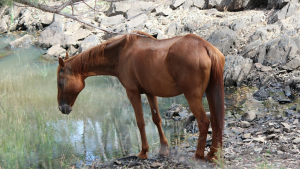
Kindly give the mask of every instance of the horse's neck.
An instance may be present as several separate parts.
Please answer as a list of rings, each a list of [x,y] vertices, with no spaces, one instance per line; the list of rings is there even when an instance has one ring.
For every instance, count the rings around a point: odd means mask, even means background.
[[[104,51],[93,52],[89,52],[92,54],[89,56],[85,56],[90,58],[85,59],[83,57],[83,60],[87,60],[87,72],[86,70],[85,75],[87,78],[88,76],[105,75],[117,76],[118,74],[117,69],[117,65],[118,61],[119,51],[121,48],[122,43],[121,42],[117,42],[113,44],[108,44],[104,49]],[[86,64],[86,63],[82,63],[82,64]],[[86,65],[82,65],[83,67]]]

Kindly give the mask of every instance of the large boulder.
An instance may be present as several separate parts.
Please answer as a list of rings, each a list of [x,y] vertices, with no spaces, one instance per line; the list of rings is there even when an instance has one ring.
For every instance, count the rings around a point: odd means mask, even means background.
[[[142,14],[144,15],[141,15],[137,17],[132,19],[126,23],[127,27],[129,32],[132,32],[134,30],[139,30],[143,28],[145,24],[148,19],[147,15],[146,14]]]
[[[300,1],[298,0],[267,0],[268,2],[267,7],[268,9],[275,8],[281,9],[283,7],[288,3],[290,2],[293,3],[297,3]]]
[[[225,57],[224,77],[224,85],[227,86],[237,86],[241,85],[242,82],[249,73],[251,69],[253,64],[251,59],[247,58],[243,58],[242,56],[238,55],[229,55]]]
[[[87,37],[92,34],[92,32],[88,30],[81,28],[77,30],[72,36],[76,41],[85,39]]]
[[[148,8],[153,6],[153,3],[152,2],[138,1],[133,4],[135,5],[131,5],[131,6],[128,10],[125,15],[126,18],[128,19],[147,10],[150,9]]]
[[[33,36],[31,35],[27,35],[29,34],[25,35],[22,37],[14,41],[10,42],[7,48],[12,49],[20,47],[23,47],[27,45],[31,45],[33,38]]]
[[[37,40],[37,45],[43,48],[48,48],[55,45],[59,44],[61,46],[65,48],[71,45],[76,44],[76,40],[71,36],[68,35],[63,32],[64,28],[64,26],[62,22],[57,22],[54,22],[49,26],[42,32],[41,33],[38,42]]]
[[[123,20],[124,20],[126,19],[122,16],[124,15],[114,15],[116,16],[107,17],[103,17],[101,21],[101,27],[105,27],[108,28],[106,27],[111,27],[119,23]]]
[[[78,50],[79,54],[80,53],[91,48],[92,47],[96,46],[96,45],[100,44],[99,38],[95,35],[92,35],[88,37],[82,41]]]
[[[0,22],[0,34],[1,34],[7,31],[8,30],[8,26],[5,20],[6,19],[1,19]]]
[[[212,33],[208,39],[209,42],[216,47],[225,55],[227,55],[230,50],[236,46],[238,46],[238,42],[237,41],[238,37],[237,33],[227,27],[223,27],[219,29]]]
[[[66,50],[63,48],[58,44],[54,46],[53,46],[50,48],[48,50],[46,54],[42,55],[42,58],[49,60],[53,60],[58,61],[58,59],[59,57],[64,58],[66,53]]]
[[[124,15],[125,15],[127,11],[131,8],[132,4],[131,6],[130,3],[126,2],[114,2],[116,3],[111,3],[110,7],[107,12],[106,11],[107,16]]]
[[[268,24],[271,24],[277,22],[278,20],[285,19],[291,16],[300,9],[300,4],[296,3],[297,4],[291,3],[289,3],[280,10],[274,12],[268,19]]]

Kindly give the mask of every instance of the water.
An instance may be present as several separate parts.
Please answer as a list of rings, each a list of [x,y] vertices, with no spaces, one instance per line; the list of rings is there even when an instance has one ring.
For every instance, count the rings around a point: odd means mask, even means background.
[[[57,63],[51,63],[41,60],[39,56],[46,51],[32,46],[25,48],[21,48],[10,51],[5,48],[9,42],[17,38],[20,35],[10,35],[0,38],[0,71],[0,167],[7,168],[39,168],[43,167],[52,168],[65,168],[79,162],[84,163],[89,163],[95,160],[99,160],[103,162],[115,158],[131,154],[136,154],[140,151],[141,143],[139,132],[137,127],[133,110],[127,98],[125,91],[116,78],[107,76],[90,77],[86,81],[86,87],[79,95],[70,115],[64,115],[58,110],[56,98],[57,97],[56,76]],[[143,104],[144,116],[146,124],[146,131],[150,149],[149,155],[157,154],[160,146],[158,133],[156,127],[152,121],[150,109],[145,96],[142,96]],[[177,145],[184,139],[180,136],[183,132],[182,123],[163,120],[163,128],[170,145]],[[173,103],[179,103],[187,106],[187,102],[183,96],[171,98],[158,98],[159,102],[159,106],[161,114]]]

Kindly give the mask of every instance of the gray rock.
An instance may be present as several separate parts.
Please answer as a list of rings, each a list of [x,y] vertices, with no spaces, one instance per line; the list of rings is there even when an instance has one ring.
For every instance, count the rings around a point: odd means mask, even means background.
[[[65,33],[70,35],[74,33],[80,29],[81,25],[81,24],[75,21],[70,21],[66,23],[65,24]]]
[[[8,31],[8,26],[5,20],[3,19],[1,19],[0,22],[0,34],[1,34]]]
[[[241,127],[244,128],[250,127],[250,123],[246,121],[241,121],[240,124]]]
[[[299,120],[297,119],[296,118],[293,122],[293,125],[298,125],[299,124]]]
[[[172,9],[168,7],[169,8],[160,7],[156,9],[156,16],[166,16],[170,15],[173,11]]]
[[[9,43],[8,48],[8,49],[12,49],[20,47],[23,47],[27,45],[31,45],[33,38],[33,36],[31,35],[27,35],[29,34],[25,35],[22,37],[16,40]]]
[[[238,19],[234,21],[233,22],[229,27],[233,30],[236,31],[238,31],[246,27],[247,26],[248,26],[246,23],[246,21],[242,19]]]
[[[194,6],[201,9],[205,8],[205,0],[193,0],[193,6]]]
[[[298,137],[299,138],[296,138],[293,140],[293,144],[299,144],[300,142],[300,137]]]
[[[140,1],[136,1],[133,6],[132,4],[131,6],[126,13],[125,16],[127,19],[132,17],[145,11],[149,9],[149,7],[152,7],[153,5],[153,3],[151,2]]]
[[[85,29],[80,28],[80,29],[75,32],[72,36],[76,41],[84,39],[90,35],[92,34],[92,32]]]
[[[290,132],[290,128],[291,128],[289,124],[287,123],[282,122],[280,123],[284,126],[283,130],[286,132]]]
[[[265,141],[265,137],[256,137],[258,138],[253,138],[253,142],[254,141],[262,143]]]
[[[271,16],[270,16],[268,20],[268,24],[271,24],[277,22],[278,20],[285,19],[289,17],[294,14],[294,13],[300,9],[300,4],[296,3],[290,3],[286,5],[282,8],[282,9],[276,12]]]
[[[271,134],[267,136],[266,139],[267,140],[271,140],[275,138],[276,136],[276,134]]]
[[[173,0],[173,1],[171,5],[172,8],[175,9],[182,5],[185,1],[186,0]]]
[[[238,37],[237,33],[227,27],[223,27],[219,29],[212,33],[208,39],[209,42],[216,47],[225,55],[227,55],[231,48],[234,48],[239,45],[239,42],[237,41]]]
[[[79,54],[80,53],[89,49],[92,47],[96,46],[96,45],[100,44],[100,42],[97,36],[96,35],[92,35],[88,37],[82,41],[78,50]]]
[[[53,60],[58,61],[58,59],[59,57],[64,58],[66,53],[66,50],[63,48],[58,44],[54,46],[53,46],[50,48],[48,50],[46,54],[41,57],[48,60]]]
[[[155,163],[152,163],[150,167],[154,168],[158,168],[165,165],[162,165],[164,164],[157,162],[153,162]]]
[[[71,36],[68,35],[63,32],[64,29],[63,24],[62,22],[54,22],[49,26],[42,32],[41,33],[39,38],[37,42],[37,45],[43,48],[48,48],[55,45],[59,44],[61,46],[66,47],[71,45],[76,44],[76,40]]]
[[[78,50],[72,46],[70,46],[67,51],[70,57],[71,55],[71,57],[74,56],[78,51]]]
[[[162,31],[157,29],[147,29],[145,32],[157,38],[158,39],[166,39],[167,37],[168,36],[164,35]]]
[[[231,127],[237,126],[236,125],[236,121],[230,121],[229,123],[228,121],[228,126]]]
[[[114,15],[116,16],[107,17],[103,17],[101,21],[101,27],[110,27],[115,25],[119,23],[126,18],[123,17],[123,15]]]
[[[284,69],[290,71],[297,69],[299,66],[300,68],[300,56],[298,55],[290,61],[288,63],[281,67]]]
[[[243,139],[249,139],[251,137],[251,133],[247,133],[243,135]]]
[[[148,19],[147,15],[145,14],[142,15],[132,19],[131,20],[127,22],[127,26],[129,30],[129,32],[130,32],[135,29],[137,29],[138,30],[143,28],[145,24]]]
[[[268,0],[267,7],[269,9],[275,8],[280,9],[286,5],[286,4],[290,2],[293,3],[297,3],[300,1],[296,0]]]
[[[132,5],[130,3],[126,2],[113,2],[115,3],[111,3],[110,7],[106,13],[108,17],[109,16],[122,15],[126,14],[126,13],[130,8]]]
[[[246,112],[242,117],[242,120],[250,122],[254,120],[256,117],[256,113],[253,111],[248,111],[250,112]]]
[[[235,85],[239,86],[241,83],[249,73],[252,67],[252,60],[248,58],[246,58],[246,59],[239,55],[229,55],[225,57],[224,77],[224,85],[226,86],[230,86]]]
[[[253,42],[257,40],[265,41],[267,40],[268,32],[264,29],[259,28],[259,29],[256,30],[249,38],[248,42]]]
[[[44,25],[48,25],[52,23],[54,14],[46,12],[41,18],[41,23]]]
[[[179,32],[179,28],[180,30],[178,23],[175,22],[171,24],[168,29],[166,34],[170,37],[172,37],[178,34]]]

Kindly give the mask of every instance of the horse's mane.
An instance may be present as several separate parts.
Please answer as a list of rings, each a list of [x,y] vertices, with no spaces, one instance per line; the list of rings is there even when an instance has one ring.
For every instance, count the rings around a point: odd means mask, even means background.
[[[140,37],[147,37],[156,40],[154,37],[147,33],[139,31],[131,33],[109,39],[103,43],[99,45],[93,47],[66,60],[65,59],[65,63],[70,65],[71,67],[71,71],[74,72],[78,73],[82,72],[86,72],[89,64],[90,63],[92,64],[100,62],[103,58],[101,57],[104,56],[104,50],[108,44],[115,42],[119,40],[126,39],[126,43],[125,48],[131,43]],[[86,66],[82,64],[86,63]]]

